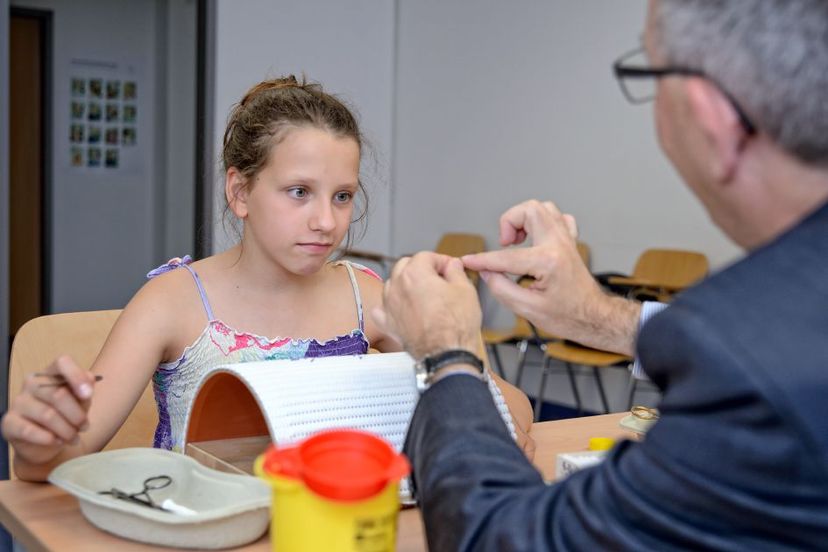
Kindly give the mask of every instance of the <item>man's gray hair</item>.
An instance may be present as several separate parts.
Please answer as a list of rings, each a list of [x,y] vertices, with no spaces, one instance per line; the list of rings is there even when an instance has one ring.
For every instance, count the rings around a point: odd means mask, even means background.
[[[750,120],[784,149],[805,162],[817,165],[828,165],[828,0],[661,0],[656,17],[657,43],[668,64],[702,70],[738,102]]]

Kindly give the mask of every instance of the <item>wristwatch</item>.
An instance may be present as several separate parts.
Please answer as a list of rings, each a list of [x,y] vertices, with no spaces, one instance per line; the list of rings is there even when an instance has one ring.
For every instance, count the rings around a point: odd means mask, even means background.
[[[433,376],[442,367],[455,364],[462,364],[474,367],[479,370],[481,377],[484,372],[484,363],[478,356],[468,350],[460,349],[451,349],[432,355],[426,356],[415,364],[415,371],[417,388],[421,394],[431,385]]]

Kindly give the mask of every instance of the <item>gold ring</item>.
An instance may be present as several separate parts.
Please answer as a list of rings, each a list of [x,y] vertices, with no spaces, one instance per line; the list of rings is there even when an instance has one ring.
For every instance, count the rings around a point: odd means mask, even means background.
[[[643,406],[634,406],[631,410],[631,414],[637,418],[644,420],[654,420],[659,418],[659,413],[657,409]]]

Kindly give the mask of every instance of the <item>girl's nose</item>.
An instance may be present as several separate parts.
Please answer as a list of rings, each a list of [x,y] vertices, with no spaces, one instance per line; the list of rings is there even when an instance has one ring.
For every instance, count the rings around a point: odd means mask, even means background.
[[[310,222],[311,229],[326,232],[331,231],[335,228],[336,224],[332,205],[327,201],[320,201],[318,205],[315,206]]]

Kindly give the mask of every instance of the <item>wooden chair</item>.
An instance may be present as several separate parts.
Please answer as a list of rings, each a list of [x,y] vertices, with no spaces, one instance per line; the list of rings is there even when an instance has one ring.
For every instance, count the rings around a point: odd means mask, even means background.
[[[633,359],[626,355],[593,349],[567,340],[547,342],[544,352],[544,362],[535,411],[535,421],[539,421],[540,409],[545,388],[547,376],[551,369],[551,361],[556,360],[564,363],[575,399],[576,407],[579,414],[583,412],[583,408],[579,392],[574,377],[574,365],[582,365],[590,368],[596,383],[605,414],[610,411],[599,369],[616,366],[627,366]]]
[[[663,301],[669,301],[675,293],[691,285],[706,275],[709,269],[709,264],[705,255],[698,252],[668,249],[648,249],[641,254],[636,263],[632,276],[612,276],[608,278],[609,285],[626,287],[628,295],[633,296],[645,295]],[[595,379],[604,411],[609,413],[609,406],[599,369],[610,367],[625,367],[633,360],[629,356],[594,349],[569,341],[555,341],[546,345],[544,367],[538,394],[542,398],[546,377],[553,360],[563,362],[569,374],[578,411],[582,412],[582,405],[572,375],[573,365],[581,365],[590,368]],[[631,388],[629,402],[631,402],[637,383],[634,379]],[[540,412],[536,410],[536,421]]]
[[[707,257],[703,254],[698,252],[673,249],[647,249],[638,257],[632,276],[612,276],[608,278],[608,283],[613,286],[621,286],[628,289],[628,295],[646,294],[662,301],[669,301],[675,293],[693,284],[708,274],[709,264]]]
[[[530,325],[527,320],[521,317],[515,316],[515,325],[509,329],[499,329],[483,328],[481,332],[486,347],[492,358],[494,367],[500,376],[505,378],[503,367],[498,348],[499,345],[511,345],[516,347],[518,352],[516,385],[519,386],[519,380],[522,373],[527,353],[530,345],[534,344],[534,336]]]
[[[17,332],[11,350],[8,385],[9,403],[19,392],[27,374],[44,370],[55,358],[63,354],[69,354],[79,366],[87,369],[91,367],[121,311],[117,310],[78,312],[42,316],[26,322]],[[148,384],[137,404],[120,429],[103,450],[140,446],[151,446],[157,422],[157,410],[152,391],[152,385]],[[10,447],[10,462],[13,455]]]
[[[485,251],[485,239],[480,234],[462,233],[447,233],[443,234],[434,250],[435,252],[455,257],[460,257],[467,254],[479,253]],[[479,275],[476,271],[466,270],[466,273],[474,285],[476,286],[479,280]]]

